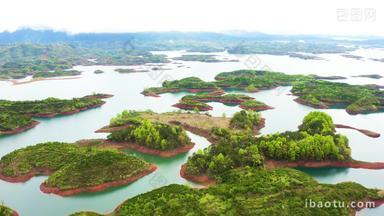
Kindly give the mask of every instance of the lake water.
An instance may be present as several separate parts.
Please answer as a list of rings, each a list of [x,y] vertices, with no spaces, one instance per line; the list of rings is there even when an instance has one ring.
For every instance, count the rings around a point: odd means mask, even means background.
[[[163,67],[169,70],[146,73],[118,74],[114,69],[126,67],[104,66],[78,66],[74,68],[84,72],[81,79],[46,81],[42,81],[20,85],[13,85],[9,82],[0,82],[0,98],[14,100],[41,99],[49,97],[67,98],[80,97],[94,92],[115,94],[113,98],[106,99],[107,103],[102,107],[73,115],[47,119],[38,119],[41,123],[36,127],[20,134],[0,138],[0,156],[22,147],[48,141],[57,141],[72,142],[80,139],[95,138],[104,138],[107,134],[96,134],[94,131],[107,124],[109,119],[125,109],[143,110],[150,109],[159,112],[177,110],[170,105],[175,104],[185,93],[165,94],[159,98],[145,97],[139,93],[146,87],[159,86],[163,80],[178,79],[191,76],[197,76],[204,80],[213,80],[214,76],[221,72],[250,68],[256,69],[269,68],[273,70],[293,74],[338,75],[349,77],[344,82],[359,84],[367,84],[372,83],[384,85],[384,79],[352,78],[351,75],[374,74],[383,74],[384,63],[370,61],[370,57],[384,57],[384,50],[357,50],[351,54],[364,56],[365,60],[358,60],[342,57],[337,54],[318,55],[326,60],[305,60],[284,56],[262,55],[232,55],[225,53],[216,53],[222,57],[242,60],[238,62],[207,63],[195,62],[182,62],[182,67],[178,64],[168,64]],[[33,178],[25,183],[8,183],[0,180],[0,201],[18,211],[21,215],[58,216],[68,215],[77,211],[88,210],[103,213],[111,212],[121,202],[138,194],[172,183],[195,185],[178,176],[180,167],[192,152],[207,147],[210,143],[204,138],[188,133],[196,145],[189,153],[166,159],[127,151],[159,166],[157,171],[129,185],[110,189],[103,192],[66,197],[45,194],[39,191],[39,186],[47,177],[42,176]],[[271,90],[247,94],[276,108],[261,113],[268,120],[262,133],[266,134],[280,131],[295,130],[305,115],[315,109],[293,102],[294,96],[287,95],[291,87],[282,87]],[[314,176],[319,182],[332,183],[347,181],[354,181],[373,188],[384,188],[384,170],[346,169],[322,168],[324,169],[300,169]],[[354,159],[369,161],[384,161],[384,137],[373,139],[354,131],[343,129],[337,131],[348,136]],[[336,123],[372,130],[384,134],[384,113],[350,116],[344,110],[330,109],[325,111],[333,117]],[[215,116],[221,116],[224,112],[228,116],[241,109],[216,103],[209,103],[214,109],[210,113]],[[384,215],[384,207],[371,210],[364,210],[358,214],[367,215]],[[172,57],[184,53],[183,52],[160,52]],[[96,69],[105,70],[104,74],[93,74]]]

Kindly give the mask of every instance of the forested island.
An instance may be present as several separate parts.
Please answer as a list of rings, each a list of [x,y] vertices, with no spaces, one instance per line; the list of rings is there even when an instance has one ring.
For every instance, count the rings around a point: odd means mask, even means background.
[[[151,215],[155,212],[158,215],[255,215],[279,215],[283,212],[287,215],[335,215],[346,216],[353,215],[358,209],[348,208],[347,205],[354,201],[371,201],[375,203],[377,208],[381,203],[384,198],[377,189],[368,189],[356,183],[349,182],[341,183],[334,185],[318,183],[310,176],[300,171],[292,169],[282,169],[268,170],[261,168],[244,167],[231,170],[218,174],[217,183],[203,190],[194,189],[187,186],[174,184],[156,189],[147,193],[141,194],[127,200],[121,204],[113,211],[112,215],[120,216],[131,215]],[[332,206],[328,208],[310,208],[306,200],[313,200],[324,203],[331,200],[336,200],[337,203],[345,202],[345,205]],[[70,216],[101,216],[101,214],[90,212],[78,212]]]
[[[338,108],[345,109],[349,114],[353,114],[377,112],[382,112],[384,105],[384,91],[369,85],[354,85],[343,83],[332,82],[320,79],[312,75],[289,75],[284,73],[263,71],[251,70],[239,70],[237,71],[220,73],[215,77],[216,81],[210,82],[206,82],[196,77],[190,77],[179,80],[169,81],[163,82],[162,87],[154,87],[145,89],[142,93],[147,96],[154,96],[158,98],[159,94],[173,92],[215,92],[225,90],[239,90],[251,92],[255,92],[261,90],[272,89],[279,86],[293,86],[291,91],[294,95],[299,97],[294,101],[308,106],[325,109],[330,108]]]
[[[40,189],[46,193],[52,193],[64,196],[68,196],[84,192],[94,192],[104,190],[110,187],[122,185],[130,183],[154,171],[156,167],[140,159],[115,150],[109,149],[79,147],[78,145],[67,143],[49,142],[31,146],[14,151],[2,157],[0,161],[0,179],[10,182],[24,182],[37,175],[49,175],[48,179],[42,183]]]
[[[143,112],[131,111],[124,111],[111,119],[109,125],[97,131],[98,132],[105,132],[110,133],[107,138],[107,140],[101,140],[98,145],[107,147],[112,146],[119,149],[123,148],[133,149],[143,153],[157,155],[163,157],[171,157],[189,151],[194,145],[182,127],[166,122],[154,121],[146,116],[151,114],[153,112],[147,111]]]
[[[147,63],[165,63],[170,61],[163,55],[154,55],[147,51],[129,50],[119,50],[111,45],[110,48],[100,49],[94,47],[84,46],[77,44],[39,44],[21,43],[19,44],[0,45],[0,79],[17,79],[32,75],[35,78],[40,78],[81,75],[81,72],[72,70],[73,66],[80,65],[143,65]],[[91,62],[89,59],[95,59]]]
[[[48,98],[43,100],[27,101],[16,101],[0,100],[0,135],[20,133],[37,125],[39,122],[33,119],[33,117],[46,118],[50,118],[59,115],[68,115],[77,113],[81,111],[98,107],[103,105],[106,102],[100,99],[110,97],[113,95],[101,94],[93,94],[80,98],[66,99]]]
[[[348,167],[374,169],[384,169],[384,163],[372,163],[356,161],[351,158],[351,150],[349,146],[347,137],[335,133],[335,126],[331,117],[325,113],[315,111],[307,115],[300,126],[298,131],[290,131],[255,137],[245,132],[234,132],[224,129],[216,130],[215,132],[219,138],[218,144],[212,145],[204,150],[200,150],[192,155],[181,169],[181,175],[190,180],[204,183],[219,179],[220,175],[225,172],[234,168],[245,167],[265,167],[269,168],[284,167],[294,167],[298,166],[309,167]],[[244,122],[252,117],[248,116],[241,118],[234,116],[232,121],[239,119]]]
[[[204,137],[213,142],[219,139],[218,132],[222,130],[227,130],[231,129],[232,131],[239,132],[246,130],[258,135],[260,129],[265,126],[265,120],[259,113],[251,111],[242,111],[235,113],[233,118],[223,117],[214,117],[207,114],[184,112],[177,112],[157,113],[150,111],[123,111],[122,113],[111,119],[111,124],[96,131],[97,132],[104,132],[108,133],[121,130],[131,126],[133,121],[140,122],[144,119],[154,124],[160,123],[163,124],[182,127],[183,129]]]
[[[3,216],[19,216],[19,214],[15,211],[1,204],[0,205],[0,215]]]
[[[181,98],[179,102],[173,106],[181,109],[190,110],[194,110],[196,109],[200,111],[205,111],[212,110],[212,107],[206,103],[213,102],[217,102],[225,104],[225,105],[234,106],[240,105],[240,108],[257,111],[261,111],[271,109],[273,108],[261,102],[254,100],[255,99],[247,95],[239,94],[235,94],[231,93],[227,94],[223,91],[214,91],[212,92],[206,92],[198,93],[194,95],[187,95]]]
[[[117,72],[125,74],[123,73],[137,73],[144,72],[148,72],[150,71],[146,69],[142,69],[126,68],[127,69],[123,68],[119,68],[114,70]]]

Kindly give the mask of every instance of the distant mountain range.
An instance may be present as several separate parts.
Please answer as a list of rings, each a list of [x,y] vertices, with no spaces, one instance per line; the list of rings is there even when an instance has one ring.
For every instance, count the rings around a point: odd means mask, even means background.
[[[49,30],[20,29],[14,32],[0,32],[0,44],[24,42],[39,43],[75,42],[107,42],[126,41],[132,38],[145,41],[148,40],[153,41],[176,40],[214,41],[230,41],[249,40],[266,41],[271,40],[276,41],[280,40],[295,41],[333,41],[337,37],[331,36],[307,35],[274,35],[257,32],[231,31],[222,33],[206,32],[153,32],[119,33],[91,33],[69,34],[64,32]],[[362,39],[371,41],[384,43],[384,38],[374,37],[365,38],[355,37],[351,37],[351,39]],[[343,37],[343,41],[347,38]]]

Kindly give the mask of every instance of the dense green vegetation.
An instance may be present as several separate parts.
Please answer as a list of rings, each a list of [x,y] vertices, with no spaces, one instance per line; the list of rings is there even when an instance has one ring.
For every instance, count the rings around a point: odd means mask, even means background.
[[[247,100],[243,102],[240,105],[240,107],[246,110],[256,110],[269,108],[271,108],[264,103],[256,100]]]
[[[62,190],[72,189],[86,187],[98,185],[103,183],[126,179],[142,172],[148,168],[149,164],[142,160],[134,156],[131,156],[116,150],[109,150],[89,149],[75,162],[72,162],[64,166],[50,176],[45,182],[47,186],[59,188]]]
[[[217,94],[214,92],[210,92],[212,93],[200,93],[193,95],[187,95],[181,98],[181,101],[186,101],[190,100],[204,102],[221,102],[225,104],[239,104],[244,101],[250,100],[254,99],[251,97],[246,95],[240,94]]]
[[[114,49],[108,48],[101,49],[94,47],[87,47],[74,44],[63,44],[59,43],[51,44],[20,44],[0,45],[0,79],[21,78],[31,75],[38,77],[67,76],[76,74],[75,73],[66,71],[77,65],[91,65],[95,64],[100,65],[137,65],[149,63],[164,63],[168,61],[164,55],[154,55],[147,51],[121,50],[122,46],[120,46],[120,50],[115,48]],[[88,59],[94,59],[91,61]]]
[[[350,182],[335,184],[337,185],[319,184],[313,178],[302,172],[292,169],[278,169],[270,171],[262,169],[249,168],[236,169],[220,174],[218,178],[218,184],[203,190],[193,189],[187,186],[179,185],[174,184],[156,189],[129,199],[120,205],[111,215],[117,216],[136,215],[189,215],[193,216],[202,215],[299,215],[307,216],[316,215],[332,215],[349,216],[352,210],[346,207],[350,202],[371,199],[383,198],[378,195],[378,191],[373,189],[368,189],[358,184]],[[318,202],[336,201],[345,203],[344,207],[333,206],[328,208],[311,208],[305,204],[307,200],[312,200]],[[82,214],[74,214],[77,215],[91,216],[94,214],[85,212]]]
[[[288,75],[283,73],[252,70],[239,70],[237,71],[220,73],[215,77],[216,81],[210,82],[205,82],[198,78],[194,77],[185,78],[181,80],[169,81],[165,81],[162,87],[148,88],[142,93],[147,94],[158,94],[166,92],[172,92],[190,90],[205,90],[212,93],[221,89],[237,89],[252,92],[265,89],[269,89],[280,86],[293,86],[291,91],[294,95],[299,96],[296,101],[303,104],[319,108],[328,108],[332,106],[336,108],[345,108],[347,112],[351,114],[377,112],[384,110],[384,91],[373,86],[365,85],[352,85],[344,83],[339,83],[322,80],[315,76],[311,75],[307,76],[303,75]],[[186,98],[194,98],[191,96],[186,96]],[[199,96],[194,96],[197,100]]]
[[[14,216],[13,211],[13,210],[5,206],[0,204],[0,216]]]
[[[238,129],[252,130],[260,124],[262,120],[261,114],[253,111],[247,111],[243,110],[239,112],[237,112],[235,113],[230,121],[230,124],[231,128]]]
[[[253,109],[264,107],[269,107],[263,103],[256,101],[251,97],[246,95],[240,94],[222,94],[222,92],[217,92],[208,92],[198,93],[194,95],[187,95],[182,97],[178,103],[173,106],[183,109],[190,110],[196,107],[198,109],[201,111],[213,109],[206,103],[211,102],[217,102],[222,103],[228,105],[237,105],[244,104],[249,106],[241,106],[241,108],[255,108]],[[255,103],[244,103],[247,102],[253,102]]]
[[[197,77],[190,77],[179,80],[171,81],[164,81],[162,85],[165,88],[177,88],[194,89],[209,88],[213,88],[217,87],[213,84],[208,82],[206,82]]]
[[[162,87],[155,87],[147,88],[142,92],[145,94],[153,93],[157,94],[162,93],[173,91],[175,89],[179,91],[192,90],[196,89],[198,90],[202,90],[211,91],[216,89],[216,85],[212,83],[208,82],[206,82],[197,77],[190,77],[179,80],[169,81],[165,81],[162,83]]]
[[[82,109],[85,109],[105,103],[102,100],[94,97],[85,96],[81,98],[66,99],[48,98],[43,100],[27,101],[16,101],[0,100],[0,131],[11,131],[16,129],[22,127],[26,126],[32,123],[32,117],[41,117],[54,115],[64,113],[68,113]]]
[[[41,168],[52,170],[57,170],[63,166],[72,162],[78,160],[83,156],[85,152],[77,146],[72,144],[55,142],[49,142],[26,147],[12,152],[2,157],[0,161],[0,166],[2,170],[2,174],[14,177],[24,175],[36,169]]]
[[[127,142],[136,143],[145,147],[153,149],[162,150],[166,150],[173,149],[187,145],[191,143],[190,139],[187,135],[184,129],[178,126],[157,122],[152,122],[149,120],[142,118],[139,113],[133,112],[125,111],[121,114],[120,114],[111,120],[110,125],[116,126],[121,125],[125,125],[129,124],[130,126],[124,129],[112,132],[108,137],[109,140],[121,142]]]
[[[278,72],[274,72],[253,70],[239,70],[237,71],[220,73],[214,78],[218,81],[215,82],[218,87],[225,88],[234,88],[246,90],[251,91],[249,90],[255,91],[255,89],[269,89],[274,87],[291,85],[295,81],[303,79],[308,79],[308,77],[303,75],[289,75],[282,73]]]
[[[117,114],[115,117],[111,118],[109,125],[110,127],[114,127],[121,126],[129,124],[138,125],[144,120],[141,115],[142,112],[139,112],[131,110],[125,110],[122,112]],[[150,111],[145,111],[148,112],[152,112]]]
[[[218,145],[213,145],[204,150],[196,153],[188,159],[187,166],[187,173],[195,175],[206,174],[212,177],[235,167],[251,166],[255,167],[263,165],[263,158],[279,160],[297,161],[304,160],[312,160],[316,161],[329,160],[351,160],[351,151],[348,145],[348,139],[344,136],[339,134],[335,134],[334,127],[331,117],[324,113],[318,112],[312,112],[305,117],[299,131],[279,133],[258,137],[254,137],[249,133],[233,133],[226,129],[215,128],[214,132],[216,136],[221,138]],[[248,128],[260,121],[259,113],[242,111],[234,115],[231,124],[239,127]]]
[[[135,175],[147,169],[149,164],[140,159],[115,150],[80,147],[74,144],[54,142],[48,142],[16,150],[2,157],[0,161],[0,167],[3,175],[11,177],[21,176],[37,170],[48,170],[54,172],[44,183],[51,187],[56,187],[64,190],[84,187],[98,185],[107,182],[124,179]]]
[[[384,106],[384,91],[375,89],[368,86],[352,85],[344,83],[338,83],[319,80],[306,80],[308,81],[295,82],[291,92],[300,97],[298,98],[312,106],[325,106],[336,105],[345,108],[348,113],[354,114],[359,113],[376,112],[381,110]]]
[[[205,103],[199,101],[189,100],[182,100],[177,103],[178,104],[172,105],[175,107],[186,110],[193,110],[204,111],[211,110],[212,108],[211,106]]]
[[[63,71],[46,72],[38,72],[33,75],[33,78],[48,78],[53,77],[70,76],[74,76],[81,75],[81,72],[76,70],[61,70]]]
[[[216,81],[212,82],[206,82],[196,77],[190,77],[179,80],[171,81],[167,81],[163,82],[162,87],[157,87],[149,88],[145,89],[143,93],[158,93],[171,92],[169,90],[179,89],[181,91],[188,89],[210,89],[210,92],[217,90],[221,88],[226,89],[237,89],[249,91],[255,91],[261,89],[268,89],[280,86],[286,86],[291,85],[295,81],[305,79],[310,79],[312,78],[307,76],[301,75],[288,75],[283,73],[275,72],[262,71],[250,70],[239,70],[237,71],[220,73],[215,77]]]

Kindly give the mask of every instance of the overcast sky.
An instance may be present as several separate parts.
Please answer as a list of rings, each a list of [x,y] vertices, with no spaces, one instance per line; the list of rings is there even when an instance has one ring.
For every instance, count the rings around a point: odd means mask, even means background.
[[[379,35],[384,36],[384,0],[323,0],[319,1],[307,0],[235,0],[231,1],[221,0],[2,0],[0,4],[0,31],[8,30],[13,31],[22,27],[45,28],[52,28],[56,30],[64,30],[72,33],[85,32],[121,32],[144,31],[219,31],[236,30],[257,31],[269,33],[296,34],[322,34],[345,35]]]

